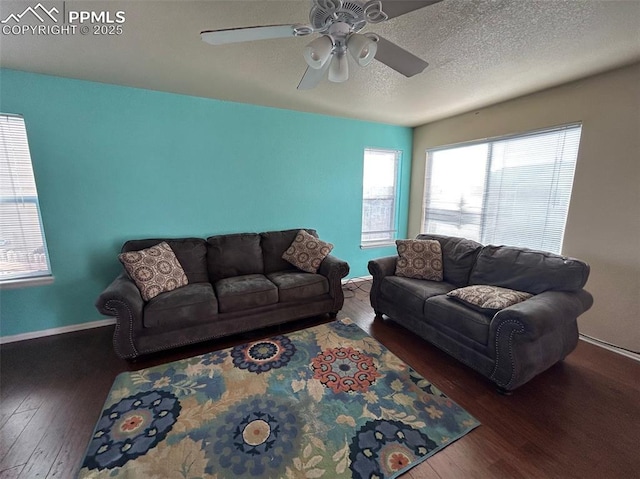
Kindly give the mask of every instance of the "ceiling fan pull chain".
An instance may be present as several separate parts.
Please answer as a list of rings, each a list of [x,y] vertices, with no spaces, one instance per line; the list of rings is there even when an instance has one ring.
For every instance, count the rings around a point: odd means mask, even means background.
[[[381,0],[371,0],[365,4],[364,9],[365,17],[368,22],[373,24],[382,22],[388,20],[388,15],[381,9],[383,8]]]

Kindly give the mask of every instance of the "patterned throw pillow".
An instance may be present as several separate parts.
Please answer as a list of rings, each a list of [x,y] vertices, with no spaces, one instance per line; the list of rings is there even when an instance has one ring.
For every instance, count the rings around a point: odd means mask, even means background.
[[[495,286],[485,285],[473,285],[462,288],[456,289],[448,293],[447,296],[451,297],[469,306],[482,312],[497,312],[497,311],[521,302],[534,296],[528,293]]]
[[[404,277],[437,281],[443,281],[443,266],[441,246],[437,240],[396,240],[397,249],[399,257],[396,264],[395,275]]]
[[[334,245],[320,240],[304,230],[300,230],[297,234],[294,240],[282,256],[282,258],[298,268],[309,273],[316,273],[325,257],[332,251]]]
[[[120,254],[118,258],[138,287],[144,300],[148,301],[161,293],[173,290],[188,284],[188,278],[170,246],[165,241],[154,246],[138,251],[133,251]]]

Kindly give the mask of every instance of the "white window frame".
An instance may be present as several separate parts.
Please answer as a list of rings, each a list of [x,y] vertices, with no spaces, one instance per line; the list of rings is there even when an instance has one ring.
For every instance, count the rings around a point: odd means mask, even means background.
[[[424,186],[421,232],[467,237],[485,244],[506,244],[561,253],[576,165],[578,157],[582,123],[578,122],[534,131],[444,146],[427,150]],[[430,189],[436,179],[433,172],[433,157],[439,153],[452,155],[450,160],[444,160],[441,155],[440,161],[459,161],[458,168],[462,169],[463,157],[467,162],[465,170],[477,172],[473,175],[461,176],[460,182],[449,187],[440,181],[437,196],[432,195]],[[557,144],[549,143],[534,145],[541,150],[539,157],[531,156],[523,146],[534,137],[555,134]],[[545,185],[549,196],[543,196],[550,202],[543,207],[531,197],[531,191],[540,191],[540,178],[548,178],[549,182]],[[456,187],[461,191],[459,208],[453,207]],[[438,213],[442,218],[428,225],[428,215]],[[537,223],[532,218],[544,223],[537,237],[534,233]],[[531,176],[532,165],[540,165],[536,171],[544,176]],[[510,170],[510,182],[503,185],[503,175]],[[484,180],[482,186],[469,179],[473,176],[482,184],[483,174]],[[515,168],[520,168],[520,176],[513,177]],[[451,221],[457,214],[459,218],[457,226]],[[463,232],[459,234],[447,232],[456,228]],[[530,206],[525,215],[522,211],[524,204]],[[503,208],[510,212],[513,216],[504,216]],[[499,209],[492,209],[490,198]],[[518,203],[524,199],[529,197],[529,203]],[[515,223],[509,223],[505,218],[509,218]],[[564,185],[564,189],[559,189],[558,184]],[[476,156],[479,163],[474,167]],[[546,170],[538,169],[546,165]]]
[[[14,211],[7,209],[7,215],[0,214],[0,289],[7,289],[53,283],[53,279],[38,197],[24,118],[20,115],[0,113],[0,173],[3,177],[0,183],[0,206],[6,205]],[[41,240],[41,245],[34,249],[30,246],[26,246],[28,240],[33,238],[34,205],[39,231],[35,233],[36,241]]]
[[[377,148],[365,148],[363,158],[363,182],[362,205],[361,240],[361,249],[390,246],[394,245],[397,238],[398,223],[399,185],[402,154],[401,150]],[[387,195],[369,198],[365,197],[365,187],[364,183],[368,159],[367,153],[394,155],[394,163],[393,189],[392,193]],[[375,231],[365,231],[365,214],[367,201],[377,200],[392,201],[391,214],[387,222],[388,228]],[[365,239],[365,235],[371,235],[376,234],[383,237],[374,239]]]

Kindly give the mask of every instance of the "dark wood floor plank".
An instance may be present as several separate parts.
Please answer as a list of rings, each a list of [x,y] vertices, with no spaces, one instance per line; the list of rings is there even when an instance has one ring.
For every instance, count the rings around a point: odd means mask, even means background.
[[[439,475],[438,475],[432,467],[426,462],[425,462],[412,469],[405,473],[402,477],[404,479],[444,479]]]
[[[76,454],[72,459],[73,463],[63,460],[65,454],[62,450],[69,441],[73,441],[73,434],[75,430],[73,423],[82,417],[83,421],[88,421],[87,414],[79,416],[75,413],[67,415],[47,431],[26,464],[18,479],[27,479],[46,478],[53,469],[57,469],[61,464],[66,471],[72,470],[81,459],[80,455]],[[74,407],[77,412],[77,404],[69,404],[70,408]],[[83,410],[82,406],[79,410]],[[73,450],[77,451],[77,447]]]
[[[0,479],[17,479],[23,468],[23,466],[21,465],[8,469],[7,469],[0,471]]]
[[[44,338],[26,342],[24,353],[29,357],[24,360],[29,366],[35,356],[41,358],[38,366],[29,368],[34,374],[32,382],[36,384],[16,412],[17,415],[22,411],[34,411],[33,416],[0,463],[0,470],[26,464],[35,452],[49,430],[64,427],[66,414],[73,397],[85,385],[80,382],[79,369],[90,367],[78,354],[78,349],[74,342],[82,339],[82,335],[75,339],[69,335],[62,335],[58,338]],[[6,356],[5,351],[14,348],[3,348],[3,360]],[[96,364],[92,368],[94,376],[97,372]],[[30,377],[26,373],[23,377]],[[54,451],[47,451],[49,455]]]
[[[5,423],[18,409],[24,401],[31,393],[35,387],[35,383],[24,387],[18,387],[17,384],[21,379],[13,379],[5,376],[4,372],[5,368],[3,366],[2,371],[2,375],[0,378],[0,427],[2,427]]]
[[[60,411],[55,421],[51,422],[43,433],[42,439],[37,445],[24,467],[18,479],[37,479],[46,478],[61,450],[64,444],[69,440],[70,436],[74,429],[74,421],[77,420],[77,411],[83,410],[88,391],[79,383],[77,388],[78,394],[68,400],[65,405],[64,409]]]
[[[12,414],[6,422],[2,426],[0,429],[0,461],[2,461],[16,440],[22,433],[29,422],[32,418],[36,411],[35,410],[31,410],[20,413]]]
[[[405,474],[403,479],[494,478],[633,478],[640,469],[640,455],[636,452],[640,439],[640,363],[582,341],[567,359],[521,387],[511,397],[500,396],[488,380],[389,319],[375,321],[368,300],[368,284],[364,283],[347,292],[348,299],[338,317],[349,317],[478,419],[482,425]],[[70,478],[75,476],[113,380],[120,372],[144,368],[228,347],[267,336],[284,333],[329,321],[325,316],[154,355],[131,364],[117,358],[113,352],[111,338],[113,326],[5,345],[0,348],[0,436],[3,441],[0,450],[7,452],[0,465],[0,479]]]
[[[46,478],[57,478],[75,477],[79,469],[94,426],[98,420],[107,395],[115,375],[113,375],[113,379],[91,390],[89,394],[84,395],[76,404],[73,420],[66,432],[65,438],[50,468]],[[32,476],[25,476],[28,479]],[[89,424],[90,428],[85,427]]]
[[[487,471],[487,476],[496,479],[524,479],[537,477],[518,469],[517,463],[511,462],[504,459],[498,459],[491,465]]]
[[[0,470],[7,469],[19,465],[25,465],[42,439],[44,431],[54,422],[58,420],[59,411],[63,409],[67,400],[62,394],[55,395],[54,391],[50,391],[51,395],[51,399],[43,403],[41,407],[35,410],[32,418],[16,439],[0,463]]]

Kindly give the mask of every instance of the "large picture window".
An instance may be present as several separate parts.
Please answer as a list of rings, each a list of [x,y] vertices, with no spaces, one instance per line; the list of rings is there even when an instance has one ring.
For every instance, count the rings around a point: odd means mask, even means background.
[[[394,244],[397,232],[397,211],[398,181],[400,158],[400,152],[395,150],[365,149],[364,156],[362,227],[361,242],[362,247],[369,247],[382,246]]]
[[[0,114],[0,287],[28,284],[39,284],[50,282],[52,278],[45,238],[40,214],[40,210],[24,120],[21,116]]]
[[[425,197],[422,232],[465,237],[486,244],[504,244],[561,253],[562,245],[572,188],[581,132],[581,124],[574,124],[552,129],[513,136],[428,150],[425,184]]]

